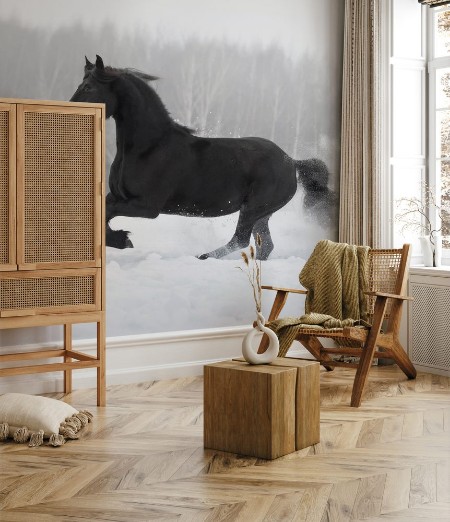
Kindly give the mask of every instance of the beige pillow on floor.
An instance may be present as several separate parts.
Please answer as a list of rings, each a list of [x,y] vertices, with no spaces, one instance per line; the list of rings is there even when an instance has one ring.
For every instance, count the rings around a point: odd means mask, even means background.
[[[92,418],[92,414],[86,411],[79,411],[70,405],[61,401],[45,397],[16,393],[8,393],[0,396],[0,440],[6,440],[9,436],[17,442],[22,443],[29,441],[29,446],[37,446],[42,444],[44,438],[49,438],[49,445],[58,446],[64,444],[66,438],[78,439],[78,433]]]

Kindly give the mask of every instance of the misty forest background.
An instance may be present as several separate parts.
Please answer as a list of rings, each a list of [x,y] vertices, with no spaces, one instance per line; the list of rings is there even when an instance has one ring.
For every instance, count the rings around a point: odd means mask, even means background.
[[[337,191],[339,159],[341,90],[341,54],[335,50],[341,31],[338,26],[330,28],[335,32],[328,42],[322,42],[321,55],[298,54],[293,59],[286,50],[276,45],[244,45],[221,38],[209,40],[195,36],[182,39],[175,34],[156,32],[122,30],[106,22],[99,31],[89,30],[79,22],[53,29],[24,26],[15,19],[0,19],[0,71],[0,97],[68,100],[82,80],[85,54],[92,62],[99,53],[107,65],[136,68],[161,78],[153,84],[175,121],[195,129],[197,134],[212,137],[261,136],[272,140],[295,159],[316,157],[324,160],[330,171],[330,185]],[[192,218],[160,215],[155,221],[117,217],[111,226],[132,231],[131,238],[136,248],[123,250],[107,248],[107,336],[117,336],[244,325],[251,324],[255,314],[252,294],[245,276],[237,270],[239,252],[218,260],[199,261],[195,256],[223,245],[230,239],[237,221],[237,214],[215,218]],[[268,261],[263,263],[263,284],[298,287],[298,274],[315,243],[322,238],[336,239],[336,230],[317,216],[305,214],[302,203],[303,193],[299,189],[294,199],[272,217],[270,225],[275,248]],[[0,333],[2,345],[36,342],[36,334],[28,341],[27,333],[5,332]],[[107,172],[115,154],[115,130],[113,120],[107,121]],[[300,315],[303,310],[303,297],[291,296],[285,309],[286,315]],[[75,332],[75,338],[95,337],[90,325],[80,325]],[[263,298],[263,313],[268,313],[273,296],[268,293]],[[38,340],[44,341],[60,335],[47,329]],[[297,51],[306,37],[298,34]]]
[[[324,70],[311,56],[304,55],[298,60],[289,59],[281,48],[272,45],[265,48],[258,46],[245,47],[224,41],[208,41],[192,38],[177,42],[162,35],[137,32],[132,35],[120,34],[113,25],[105,24],[100,31],[93,32],[80,25],[60,28],[50,32],[46,29],[24,27],[16,20],[0,20],[1,41],[8,49],[0,54],[0,70],[8,72],[0,76],[0,97],[68,100],[82,80],[85,54],[92,62],[99,53],[107,65],[136,68],[161,78],[152,84],[175,120],[194,129],[198,135],[213,137],[237,137],[257,135],[273,140],[290,156],[299,159],[318,157],[326,162],[332,174],[332,184],[337,170],[339,128],[340,84],[332,84],[342,64],[338,63]],[[114,125],[109,121],[107,163],[111,163],[115,153]]]

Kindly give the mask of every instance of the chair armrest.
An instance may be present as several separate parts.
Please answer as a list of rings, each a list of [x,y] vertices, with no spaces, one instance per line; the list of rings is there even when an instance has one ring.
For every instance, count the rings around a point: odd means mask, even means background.
[[[299,289],[291,289],[264,285],[260,288],[276,291],[276,295],[268,318],[268,322],[272,321],[278,318],[280,313],[282,310],[289,294],[290,293],[307,294],[307,291]]]
[[[367,295],[372,296],[378,297],[377,296],[395,299],[404,300],[413,300],[413,298],[411,297],[399,295],[387,293],[371,291],[367,292],[363,292]]]
[[[280,287],[276,287],[272,286],[262,285],[261,289],[265,289],[285,292],[302,294],[306,294],[309,293],[305,290],[299,289],[292,289]]]

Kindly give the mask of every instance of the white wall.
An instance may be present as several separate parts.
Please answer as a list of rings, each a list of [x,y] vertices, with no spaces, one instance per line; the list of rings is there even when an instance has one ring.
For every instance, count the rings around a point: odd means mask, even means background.
[[[107,386],[188,376],[203,375],[203,365],[214,362],[242,356],[241,347],[243,337],[251,327],[230,327],[204,330],[193,330],[167,333],[108,338],[106,350],[106,380]],[[0,393],[12,392],[37,394],[63,391],[63,372],[51,373],[0,378]],[[73,371],[73,389],[96,387],[96,373],[95,369]],[[42,343],[32,345],[0,348],[0,354],[17,351],[54,348],[56,343]],[[74,349],[94,355],[96,347],[93,341],[81,340],[74,343]],[[290,356],[309,356],[307,352],[296,341],[289,352]],[[40,365],[54,360],[40,360]]]
[[[0,0],[0,68],[10,72],[0,76],[0,96],[58,99],[69,99],[82,77],[85,53],[92,59],[100,53],[108,65],[139,68],[163,78],[154,85],[170,111],[181,123],[198,127],[203,118],[187,118],[186,110],[194,100],[201,103],[208,125],[198,132],[228,136],[253,135],[272,139],[292,156],[302,160],[314,156],[328,162],[332,188],[338,187],[341,70],[344,0],[284,0],[255,3],[221,0],[213,4],[205,0],[193,0],[187,7],[183,1],[136,0],[127,5],[119,0],[83,0],[73,3],[62,3],[58,0]],[[246,279],[237,269],[239,253],[224,260],[199,261],[195,256],[229,241],[238,217],[191,220],[180,216],[162,216],[153,222],[136,221],[122,225],[131,230],[137,247],[132,251],[107,251],[107,370],[109,383],[181,375],[187,372],[200,372],[203,362],[239,354],[242,333],[254,318],[254,305]],[[263,283],[298,287],[298,272],[318,239],[335,237],[335,223],[330,225],[303,210],[303,192],[299,190],[293,200],[270,220],[276,249],[264,268]],[[53,327],[0,332],[0,353],[53,345],[61,338],[61,329]],[[32,376],[0,379],[0,389],[48,390],[60,387],[60,376],[41,374]],[[76,345],[92,346],[93,329],[89,325],[75,329]],[[93,372],[74,373],[74,385],[94,385]],[[302,303],[290,299],[285,313],[298,316],[303,310]],[[224,68],[210,52],[221,45]],[[249,107],[244,94],[260,105],[248,115]],[[206,84],[211,84],[211,104],[205,104]],[[189,79],[194,85],[192,100],[184,87]],[[110,144],[114,150],[114,133],[107,131]],[[251,87],[251,70],[258,72]],[[216,65],[221,73],[210,75]]]

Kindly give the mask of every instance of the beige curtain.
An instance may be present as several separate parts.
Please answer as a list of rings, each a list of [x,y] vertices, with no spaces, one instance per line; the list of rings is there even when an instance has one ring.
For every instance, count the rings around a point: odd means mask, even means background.
[[[381,13],[381,0],[346,0],[344,39],[341,147],[340,208],[339,237],[340,242],[377,247],[381,247],[381,211],[380,198],[383,181],[382,162],[383,145],[381,137],[382,75],[380,55],[382,47],[380,35]]]

